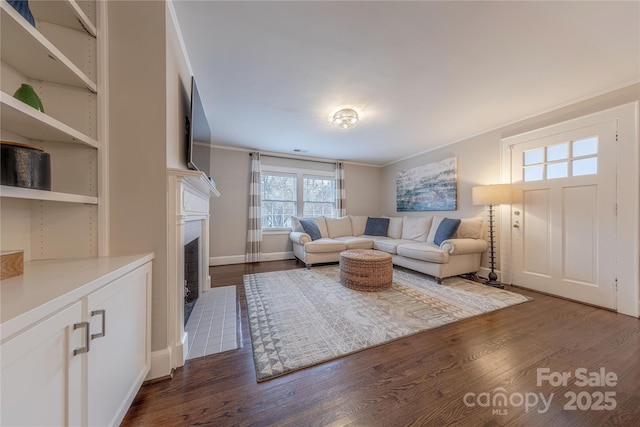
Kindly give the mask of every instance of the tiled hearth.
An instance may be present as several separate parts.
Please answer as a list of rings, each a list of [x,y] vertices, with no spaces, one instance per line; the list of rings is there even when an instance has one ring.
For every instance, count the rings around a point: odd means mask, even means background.
[[[214,287],[200,296],[185,327],[185,331],[188,335],[188,352],[186,360],[238,348],[237,327],[236,286],[226,286],[224,287]]]

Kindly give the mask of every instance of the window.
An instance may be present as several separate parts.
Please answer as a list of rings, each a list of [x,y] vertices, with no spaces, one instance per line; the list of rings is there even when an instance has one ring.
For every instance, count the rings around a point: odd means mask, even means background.
[[[335,208],[336,196],[335,179],[326,177],[308,176],[303,176],[303,217],[327,216],[330,217],[335,216]]]
[[[547,179],[565,178],[571,176],[579,176],[584,175],[597,174],[598,136],[588,138],[530,150],[524,152],[523,165],[523,174],[525,182],[537,181]]]
[[[261,177],[262,219],[262,227],[265,229],[274,229],[291,228],[291,221],[290,217],[297,214],[297,178],[295,174],[269,173],[262,172]]]
[[[336,187],[335,178],[333,172],[317,171],[311,171],[291,168],[268,166],[264,166],[261,175],[262,219],[262,229],[271,230],[292,229],[291,216],[306,217],[324,216],[333,217],[336,213]]]

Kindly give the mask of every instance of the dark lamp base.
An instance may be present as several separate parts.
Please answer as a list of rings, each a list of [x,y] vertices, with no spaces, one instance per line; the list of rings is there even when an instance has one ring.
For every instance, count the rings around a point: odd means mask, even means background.
[[[504,285],[500,282],[495,280],[487,280],[482,283],[485,285],[497,288],[504,289]]]

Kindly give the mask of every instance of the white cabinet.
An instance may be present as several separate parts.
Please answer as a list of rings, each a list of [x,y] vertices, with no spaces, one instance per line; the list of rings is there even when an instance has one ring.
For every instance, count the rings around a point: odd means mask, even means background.
[[[123,418],[150,368],[150,308],[151,274],[150,263],[90,295],[87,299],[88,314],[91,318],[91,346],[88,355],[88,425],[95,426],[118,425]]]
[[[88,324],[82,324],[82,303],[78,301],[1,345],[1,389],[2,395],[0,415],[0,424],[4,426],[48,426],[81,425],[82,381],[82,357],[74,354],[74,350],[83,347]],[[85,325],[75,329],[73,325]]]
[[[152,254],[146,255],[75,260],[65,266],[60,263],[32,262],[25,273],[26,281],[19,276],[2,282],[2,317],[0,349],[0,377],[2,397],[0,401],[0,425],[56,426],[77,425],[108,426],[120,423],[150,369],[150,321]],[[64,281],[66,286],[55,286]]]

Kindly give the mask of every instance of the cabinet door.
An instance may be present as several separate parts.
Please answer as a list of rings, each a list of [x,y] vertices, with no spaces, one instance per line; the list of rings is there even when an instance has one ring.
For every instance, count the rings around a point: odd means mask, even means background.
[[[118,425],[121,421],[150,369],[150,320],[151,262],[96,291],[87,297],[88,316],[91,320],[91,350],[88,356],[88,425]]]
[[[82,354],[74,355],[74,350],[80,349],[85,345],[87,325],[81,324],[82,308],[81,303],[77,302],[3,343],[0,348],[1,366],[1,397],[0,424],[4,426],[33,425],[48,426],[81,425],[82,401]],[[75,323],[81,326],[74,330]]]

